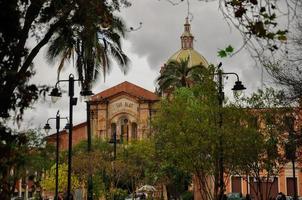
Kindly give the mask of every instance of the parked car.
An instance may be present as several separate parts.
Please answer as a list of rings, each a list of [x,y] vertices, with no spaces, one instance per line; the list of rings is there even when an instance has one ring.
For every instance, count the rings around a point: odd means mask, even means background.
[[[146,199],[146,194],[144,193],[133,193],[135,194],[130,194],[129,196],[124,199],[126,200],[142,200]]]

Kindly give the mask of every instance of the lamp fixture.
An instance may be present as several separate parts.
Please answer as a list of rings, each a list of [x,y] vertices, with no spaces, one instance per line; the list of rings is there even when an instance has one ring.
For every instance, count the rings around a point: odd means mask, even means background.
[[[83,89],[80,93],[80,94],[84,99],[84,101],[90,101],[91,100],[91,96],[95,94],[90,90],[88,89]]]
[[[51,128],[49,124],[50,123],[46,123],[43,129],[45,130],[46,134],[48,134]]]
[[[49,96],[51,96],[51,99],[53,103],[56,103],[62,96],[62,94],[59,90],[57,86],[54,88],[53,88]]]

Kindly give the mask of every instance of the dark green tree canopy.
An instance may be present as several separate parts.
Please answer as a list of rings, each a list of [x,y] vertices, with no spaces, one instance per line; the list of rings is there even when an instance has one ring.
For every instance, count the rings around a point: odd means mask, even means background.
[[[205,66],[200,65],[190,66],[189,61],[190,63],[190,59],[189,57],[184,60],[176,61],[177,60],[172,60],[165,65],[161,70],[160,75],[157,79],[156,81],[158,85],[157,91],[161,93],[164,92],[170,92],[177,88],[184,87],[190,87],[195,83],[199,83],[203,81],[208,73],[212,73],[213,71],[213,67],[211,66],[207,67],[210,69],[206,69]]]

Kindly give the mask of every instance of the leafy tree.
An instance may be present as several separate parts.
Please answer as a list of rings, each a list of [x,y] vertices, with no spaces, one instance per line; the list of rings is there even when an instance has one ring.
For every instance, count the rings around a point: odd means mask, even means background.
[[[92,152],[87,156],[87,141],[84,141],[77,145],[74,150],[73,167],[73,173],[82,184],[83,187],[86,187],[86,181],[90,172],[94,175],[93,179],[95,195],[97,197],[106,197],[111,200],[115,196],[123,196],[124,193],[128,194],[134,192],[139,186],[148,183],[152,185],[154,180],[152,174],[155,167],[154,150],[152,141],[136,141],[129,143],[126,145],[117,145],[117,155],[115,161],[113,158],[113,147],[106,141],[96,139],[93,143]]]
[[[233,162],[238,158],[237,156],[244,148],[253,149],[253,145],[257,140],[258,136],[255,129],[246,125],[249,121],[248,114],[244,111],[233,106],[230,106],[221,110],[218,105],[218,100],[213,82],[208,82],[208,84],[202,84],[192,87],[192,89],[182,88],[175,91],[171,100],[166,99],[162,101],[154,126],[155,130],[155,139],[156,151],[161,157],[184,171],[193,173],[200,185],[200,191],[204,198],[209,199],[218,199],[218,188],[214,189],[214,194],[211,185],[213,182],[218,187],[219,174],[218,171],[218,161],[222,152],[225,166],[225,173],[227,174],[235,167],[238,162]],[[218,115],[221,111],[222,113],[224,122],[221,128],[218,125]]]
[[[90,89],[92,83],[100,72],[103,72],[104,77],[110,70],[111,56],[118,62],[120,67],[125,73],[127,69],[128,58],[122,50],[121,47],[121,36],[124,36],[125,26],[122,20],[116,16],[113,15],[110,10],[104,12],[104,7],[105,5],[103,1],[84,1],[79,4],[80,10],[76,12],[69,23],[74,25],[72,26],[65,26],[59,29],[53,40],[50,43],[48,51],[48,56],[51,61],[58,57],[62,57],[60,63],[58,70],[58,76],[63,66],[65,61],[76,58],[75,65],[79,77],[82,81],[82,86],[85,88]],[[94,9],[92,13],[92,8]]]
[[[290,109],[289,105],[285,96],[285,94],[283,90],[277,90],[271,87],[266,87],[263,89],[259,89],[250,96],[249,97],[245,97],[243,96],[238,99],[237,103],[240,103],[242,107],[244,107],[254,109],[272,109],[272,111],[282,107]]]
[[[56,170],[56,166],[54,165],[53,165],[50,170],[47,171],[44,180],[43,178],[41,184],[43,189],[45,189],[48,191],[54,191],[55,189]],[[58,178],[59,186],[58,184],[59,192],[64,192],[64,191],[67,187],[67,171],[68,165],[63,163],[59,165],[59,174]],[[74,190],[80,187],[81,184],[77,177],[73,174],[71,178],[72,180],[72,189]]]
[[[157,162],[156,160],[155,153],[154,142],[150,139],[145,139],[138,141],[133,141],[124,147],[124,151],[120,157],[122,161],[126,164],[127,168],[125,180],[126,179],[130,180],[129,188],[127,188],[129,192],[134,192],[140,186],[148,184],[153,186],[155,182],[153,172],[155,166]]]
[[[153,175],[156,179],[156,183],[161,185],[166,188],[168,198],[180,199],[184,194],[188,192],[189,187],[192,182],[192,173],[185,170],[179,166],[174,164],[169,161],[168,161],[161,157],[161,155],[157,155],[157,166],[155,170],[154,168]]]
[[[108,176],[107,169],[111,167],[112,155],[112,147],[105,141],[97,140],[93,140],[92,147],[92,151],[87,155],[87,141],[85,140],[78,144],[74,147],[73,158],[73,166],[72,170],[74,175],[81,183],[82,189],[87,188],[87,182],[89,174],[93,174],[93,182],[94,194],[95,198],[104,197],[108,192],[111,183],[107,180]],[[66,157],[65,155],[64,163],[67,163]]]
[[[267,199],[276,195],[271,193],[272,184],[272,179],[275,180],[286,162],[282,150],[284,145],[283,143],[286,131],[284,121],[284,117],[294,111],[290,108],[284,106],[287,105],[282,91],[277,91],[272,88],[267,88],[264,90],[259,90],[255,93],[254,93],[249,97],[242,99],[245,104],[245,106],[250,108],[250,112],[254,117],[254,127],[257,127],[257,131],[260,139],[255,145],[256,145],[250,152],[248,148],[241,155],[247,158],[239,160],[241,163],[238,168],[233,170],[236,174],[242,176],[245,180],[249,176],[255,179],[249,182],[251,190],[255,193],[257,199]],[[254,180],[256,180],[256,185],[254,181]]]
[[[43,169],[47,169],[53,162],[54,158],[54,149],[50,146],[44,146],[44,142],[39,136],[40,132],[36,130],[30,130],[25,133],[15,133],[11,130],[5,127],[1,127],[0,141],[1,141],[0,147],[1,157],[0,163],[1,167],[0,174],[1,187],[0,191],[0,199],[10,199],[11,194],[13,194],[17,180],[26,177],[31,176],[36,178],[37,182],[35,184],[35,188],[39,187],[39,182],[41,174]]]

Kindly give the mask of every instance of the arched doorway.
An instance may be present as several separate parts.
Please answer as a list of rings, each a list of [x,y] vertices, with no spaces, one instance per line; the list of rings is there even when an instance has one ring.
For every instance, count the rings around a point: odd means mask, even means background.
[[[115,130],[116,136],[116,142],[119,143],[126,143],[133,139],[138,139],[138,127],[137,120],[136,116],[131,115],[127,113],[122,113],[120,114],[115,116],[110,120],[111,122],[111,131],[110,129],[111,134],[111,138],[112,140],[114,135],[113,134]]]

